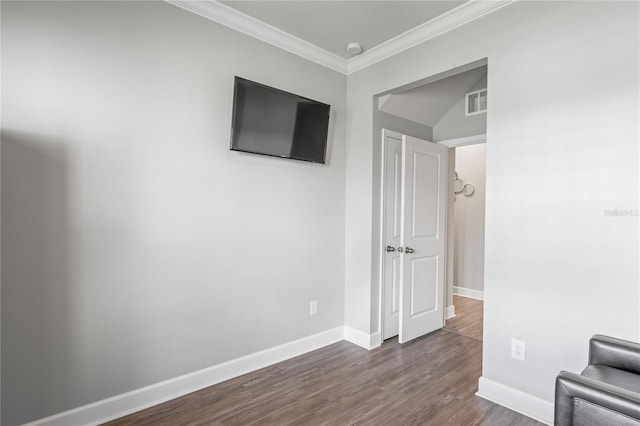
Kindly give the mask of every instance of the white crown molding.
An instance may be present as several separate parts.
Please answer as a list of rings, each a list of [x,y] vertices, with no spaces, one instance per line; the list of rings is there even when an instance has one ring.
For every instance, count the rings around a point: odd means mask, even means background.
[[[455,8],[368,50],[363,54],[347,60],[347,74],[353,73],[440,35],[488,14],[496,11],[512,3],[517,0],[471,0]]]
[[[346,75],[356,72],[403,51],[506,6],[517,0],[471,0],[445,13],[366,51],[361,55],[347,60],[330,52],[271,25],[267,24],[215,0],[165,0],[166,2],[260,40],[321,65]]]
[[[190,1],[186,0],[165,0],[166,2],[255,38],[321,65],[346,75],[347,65],[346,60],[328,51],[277,28],[258,20],[235,9],[213,0]]]

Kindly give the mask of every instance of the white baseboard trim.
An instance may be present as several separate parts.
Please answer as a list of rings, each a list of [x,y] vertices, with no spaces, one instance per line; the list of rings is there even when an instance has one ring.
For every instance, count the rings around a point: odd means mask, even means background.
[[[344,339],[365,349],[371,350],[381,345],[381,335],[377,332],[372,334],[368,334],[347,326],[344,326]]]
[[[550,402],[529,394],[483,377],[479,378],[479,389],[476,395],[483,398],[498,404],[548,425],[553,425],[554,409],[554,404]]]
[[[345,335],[345,327],[341,326],[336,328],[258,352],[220,364],[109,398],[51,416],[28,423],[28,426],[48,426],[63,425],[68,426],[100,424],[182,396],[190,393],[297,356],[343,340]]]
[[[447,320],[455,317],[456,316],[455,311],[455,306],[453,305],[449,305],[451,306],[447,306],[446,311],[446,315],[445,319]]]
[[[370,335],[370,350],[378,347],[381,346],[383,341],[382,336],[380,332],[377,332]]]
[[[469,289],[467,288],[457,286],[453,286],[453,294],[469,298],[480,300],[484,300],[484,292],[480,290]]]

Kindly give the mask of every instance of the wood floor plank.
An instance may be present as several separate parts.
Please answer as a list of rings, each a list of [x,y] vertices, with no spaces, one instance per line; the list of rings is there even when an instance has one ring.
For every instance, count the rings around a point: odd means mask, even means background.
[[[388,340],[378,349],[367,351],[345,341],[323,348],[110,422],[109,426],[140,425],[203,426],[292,425],[511,425],[533,426],[541,424],[531,419],[475,396],[478,379],[481,374],[482,343],[478,340],[442,329],[400,346],[396,338]]]
[[[446,321],[444,328],[451,331],[480,340],[482,340],[483,328],[483,301],[460,296],[454,294],[453,301],[455,308],[456,316]]]

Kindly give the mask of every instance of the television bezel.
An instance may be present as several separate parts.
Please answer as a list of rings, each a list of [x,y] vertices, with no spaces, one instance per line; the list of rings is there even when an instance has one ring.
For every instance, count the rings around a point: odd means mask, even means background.
[[[230,151],[241,152],[277,158],[288,159],[307,162],[317,164],[326,164],[327,148],[329,141],[329,137],[331,110],[331,105],[297,94],[238,76],[234,76],[234,87],[232,117],[230,141]],[[327,125],[326,134],[322,156],[322,160],[318,161],[311,159],[292,156],[271,154],[243,149],[234,146],[234,138],[236,126],[236,115],[238,111],[237,96],[239,81],[247,82],[251,84],[263,87],[272,91],[280,92],[289,95],[327,107],[327,117],[326,121]]]

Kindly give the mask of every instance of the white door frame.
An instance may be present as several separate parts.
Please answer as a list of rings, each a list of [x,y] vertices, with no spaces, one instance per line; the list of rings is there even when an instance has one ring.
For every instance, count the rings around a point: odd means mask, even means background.
[[[435,143],[446,146],[449,148],[452,148],[464,146],[485,143],[487,139],[486,134],[480,134],[476,135],[465,137],[443,140]]]
[[[380,215],[379,230],[379,272],[378,318],[379,322],[378,327],[381,344],[384,340],[384,253],[385,244],[384,240],[385,208],[385,159],[385,149],[386,137],[389,136],[398,139],[402,139],[402,134],[398,132],[383,128],[381,134],[382,141],[381,145],[380,180],[380,205],[378,206]],[[486,133],[472,136],[439,141],[434,143],[446,146],[450,148],[486,143],[487,139]],[[452,288],[449,287],[448,265],[450,261],[448,254],[449,238],[445,242],[445,255],[446,275],[445,290],[442,295],[443,299],[443,321],[446,321],[448,310],[447,301],[447,297]],[[447,236],[449,227],[453,225],[446,219],[445,226]],[[445,209],[445,215],[448,219],[449,214],[448,203]]]

